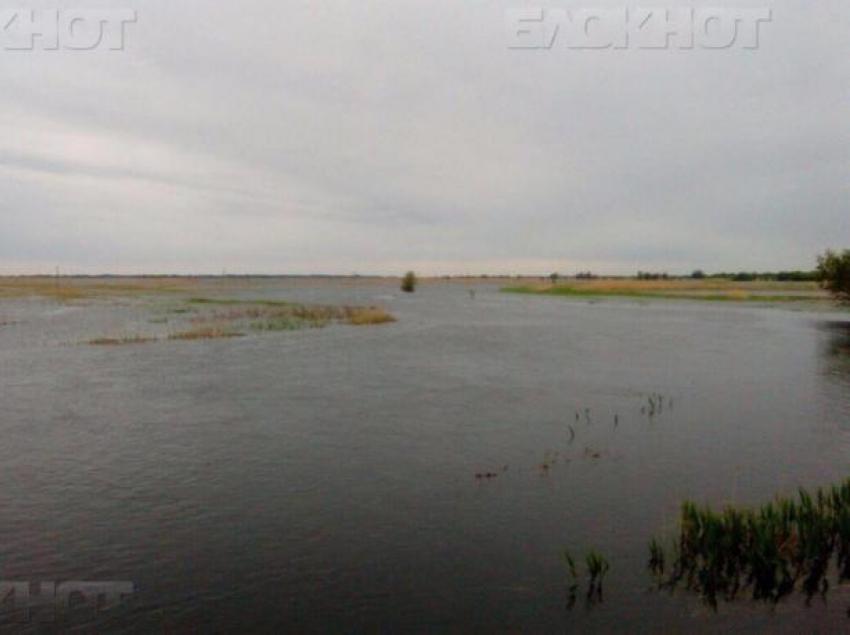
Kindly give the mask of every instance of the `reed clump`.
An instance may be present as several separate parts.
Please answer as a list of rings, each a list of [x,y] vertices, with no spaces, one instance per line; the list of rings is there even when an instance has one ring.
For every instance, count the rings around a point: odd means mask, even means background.
[[[753,509],[744,509],[728,506],[719,512],[687,501],[682,504],[679,537],[671,543],[669,559],[659,540],[653,538],[649,546],[649,567],[662,587],[674,588],[681,583],[689,590],[700,593],[708,604],[716,608],[719,599],[730,601],[744,595],[774,604],[796,590],[802,591],[809,602],[816,594],[825,595],[830,585],[830,573],[834,568],[839,583],[850,579],[850,478],[839,485],[818,489],[813,495],[801,488],[796,498],[782,498]]]

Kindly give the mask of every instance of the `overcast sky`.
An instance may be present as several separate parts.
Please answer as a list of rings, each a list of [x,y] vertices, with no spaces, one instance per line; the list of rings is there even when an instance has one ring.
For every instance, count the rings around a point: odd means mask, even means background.
[[[539,273],[667,271],[813,268],[815,255],[827,247],[850,247],[850,19],[845,0],[708,3],[772,8],[772,22],[762,25],[759,50],[571,50],[556,43],[551,50],[509,50],[505,10],[515,6],[643,6],[598,0],[585,3],[385,0],[357,2],[176,0],[38,2],[0,2],[0,7],[113,6],[135,8],[139,22],[128,25],[125,51],[0,51],[0,274],[45,271],[135,273],[139,272],[396,273],[412,268],[424,273]]]

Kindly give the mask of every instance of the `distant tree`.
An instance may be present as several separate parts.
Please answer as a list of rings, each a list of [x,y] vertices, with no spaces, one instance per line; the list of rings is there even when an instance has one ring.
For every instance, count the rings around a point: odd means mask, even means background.
[[[817,271],[779,271],[775,277],[777,281],[792,281],[796,282],[819,281],[819,275]]]
[[[401,290],[405,292],[410,293],[414,292],[417,282],[417,277],[413,271],[408,271],[405,275],[402,280],[401,286]]]
[[[552,284],[555,285],[557,282],[559,278],[559,274],[556,272],[554,272],[549,275]]]
[[[754,281],[758,279],[758,274],[754,272],[739,272],[732,277],[733,281],[741,282]]]
[[[670,275],[666,272],[656,273],[658,272],[652,272],[638,271],[637,278],[643,280],[652,280],[669,279]]]
[[[817,271],[821,286],[831,292],[839,302],[850,305],[850,250],[846,249],[840,253],[829,250],[819,257]]]
[[[702,279],[706,278],[706,274],[700,269],[699,269],[692,271],[691,278],[696,279]]]

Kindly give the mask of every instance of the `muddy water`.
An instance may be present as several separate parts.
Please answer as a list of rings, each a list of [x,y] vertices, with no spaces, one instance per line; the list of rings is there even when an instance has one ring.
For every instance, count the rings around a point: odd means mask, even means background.
[[[99,347],[78,344],[100,334],[167,331],[180,297],[58,305],[38,300],[1,301],[0,358],[0,574],[3,580],[132,580],[135,591],[119,612],[95,614],[72,626],[144,632],[155,630],[440,630],[723,631],[847,629],[850,596],[839,590],[808,608],[795,596],[774,611],[742,602],[711,612],[698,598],[649,592],[646,545],[650,535],[673,531],[680,499],[760,504],[777,493],[844,479],[850,466],[850,377],[848,315],[703,303],[608,301],[516,296],[479,284],[474,299],[463,285],[431,285],[405,296],[390,285],[274,284],[242,296],[334,303],[382,304],[398,316],[396,324],[371,327],[338,327],[219,340]],[[565,610],[564,548],[580,556],[594,547],[611,561],[602,605]],[[646,396],[664,395],[664,408],[652,412]],[[45,626],[15,623],[16,630]]]

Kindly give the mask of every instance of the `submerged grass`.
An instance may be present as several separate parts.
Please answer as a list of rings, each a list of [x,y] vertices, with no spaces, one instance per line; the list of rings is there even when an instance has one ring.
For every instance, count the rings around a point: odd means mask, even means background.
[[[275,307],[298,306],[286,301],[278,300],[262,300],[222,298],[194,297],[187,300],[190,304],[207,305],[236,306],[254,306]]]
[[[585,571],[580,572],[573,557],[568,551],[563,552],[567,568],[567,607],[572,608],[575,603],[583,572],[588,577],[588,583],[586,597],[587,604],[591,604],[603,601],[603,589],[602,584],[605,576],[610,568],[609,562],[605,557],[592,549],[585,557]]]
[[[212,325],[202,327],[187,331],[173,332],[168,335],[168,340],[190,340],[213,339],[219,339],[243,336],[243,333],[230,329],[225,325],[217,326]]]
[[[293,316],[281,316],[259,321],[250,322],[250,328],[257,331],[287,331],[298,330],[308,328],[323,328],[328,323],[325,321],[313,321]]]
[[[389,323],[397,321],[393,315],[377,307],[306,305],[280,301],[249,301],[221,299],[193,298],[190,303],[227,306],[233,307],[226,311],[220,311],[194,318],[195,323],[212,320],[224,321],[254,320],[249,326],[256,330],[282,331],[303,328],[319,328],[335,323],[343,323],[353,325],[372,325]]]
[[[124,335],[126,336],[110,337],[99,337],[90,339],[86,343],[90,345],[104,346],[138,344],[156,342],[157,338],[149,336],[139,335]]]
[[[261,332],[278,332],[314,328],[322,328],[332,324],[369,325],[395,322],[395,317],[380,308],[374,307],[305,305],[279,301],[249,301],[222,299],[196,298],[189,300],[190,304],[212,305],[219,308],[193,309],[188,317],[181,322],[192,327],[185,330],[178,330],[164,337],[168,340],[195,340],[228,338],[244,335],[246,330]],[[112,344],[157,341],[154,337],[129,336],[121,338],[102,337],[89,340],[89,344]],[[150,323],[163,324],[170,322],[167,317],[150,318]]]
[[[670,546],[670,569],[666,570],[667,554],[659,541],[653,538],[649,546],[649,567],[662,587],[674,588],[680,584],[702,596],[709,605],[716,607],[719,599],[730,601],[746,593],[756,600],[775,603],[796,590],[802,591],[809,602],[816,594],[825,595],[829,588],[829,573],[834,566],[839,584],[850,579],[850,478],[841,484],[816,491],[813,495],[800,488],[797,498],[781,498],[754,509],[744,509],[728,506],[719,512],[687,501],[682,504],[679,536]]]

